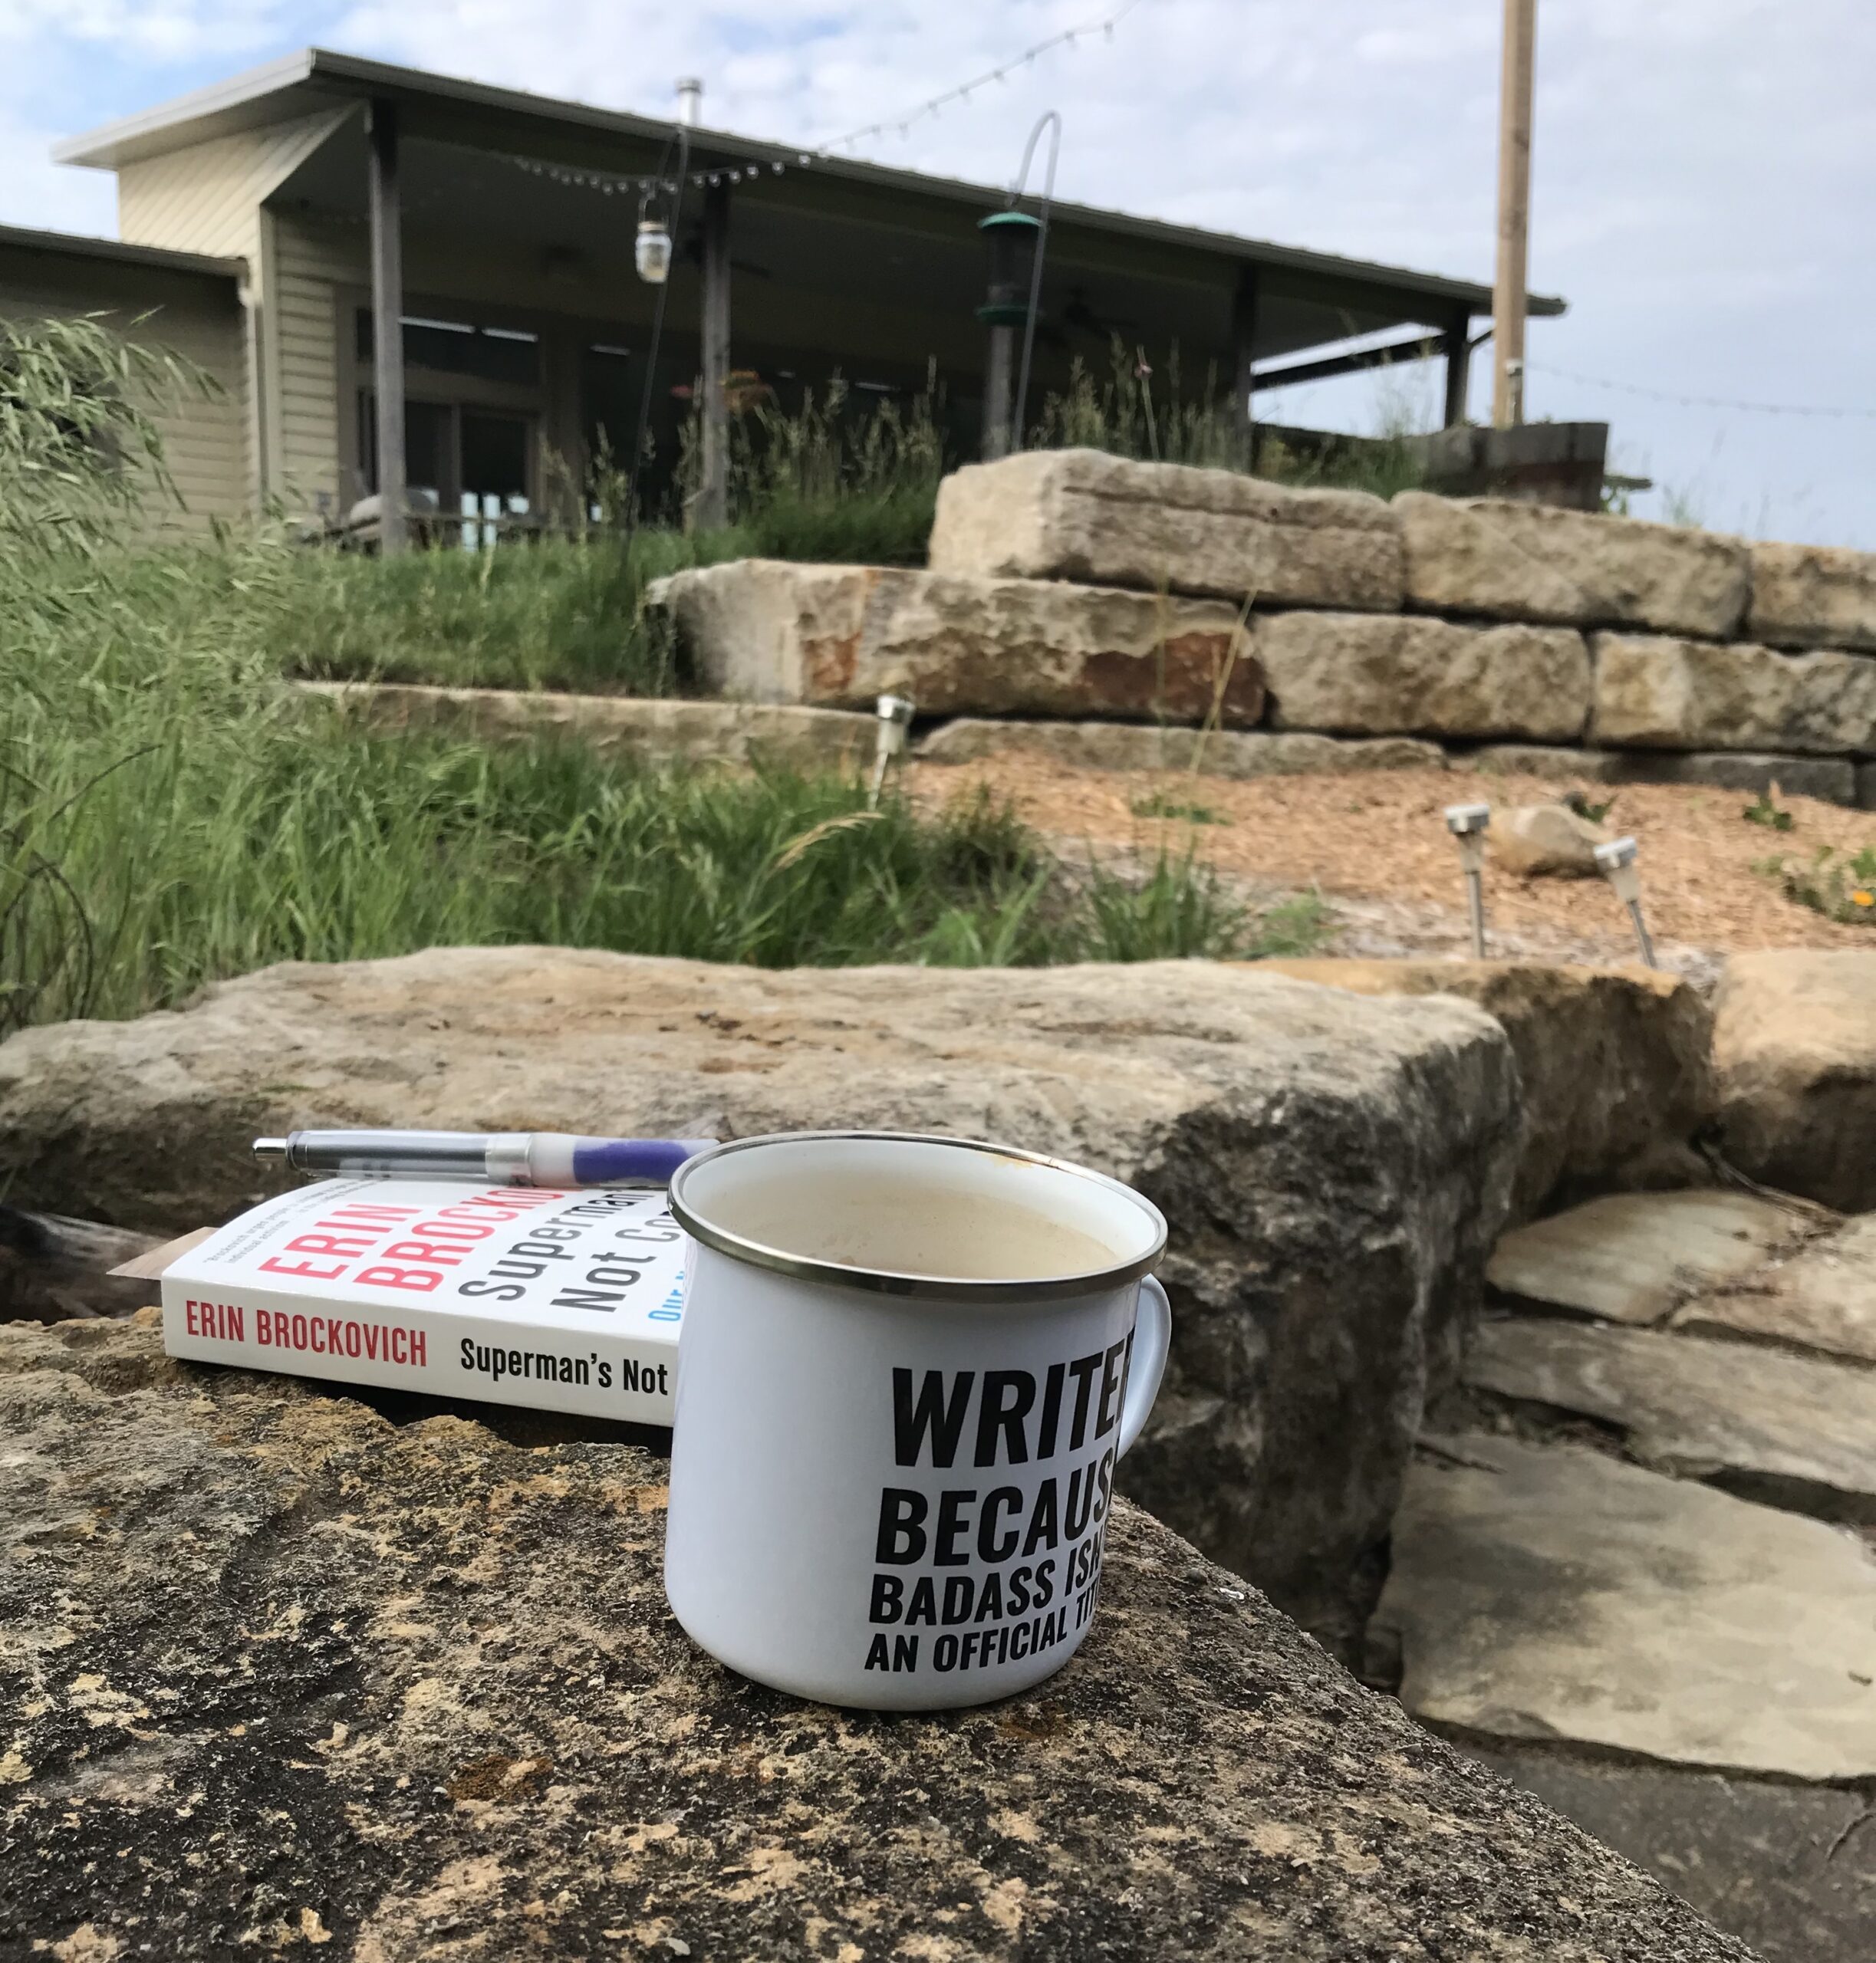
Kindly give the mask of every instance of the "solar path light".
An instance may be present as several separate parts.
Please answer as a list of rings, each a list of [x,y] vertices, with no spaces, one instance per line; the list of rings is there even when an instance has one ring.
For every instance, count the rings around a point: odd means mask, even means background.
[[[1483,960],[1486,955],[1484,915],[1482,880],[1486,834],[1490,820],[1490,807],[1486,803],[1448,806],[1444,811],[1445,824],[1456,840],[1466,881],[1474,958]]]
[[[1630,914],[1641,958],[1650,968],[1658,967],[1641,907],[1637,843],[1633,836],[1625,836],[1595,847],[1593,853],[1598,866]]]
[[[889,770],[894,762],[902,757],[907,747],[910,727],[917,706],[911,698],[885,692],[877,699],[876,752],[874,777],[868,801],[869,808],[877,808]]]

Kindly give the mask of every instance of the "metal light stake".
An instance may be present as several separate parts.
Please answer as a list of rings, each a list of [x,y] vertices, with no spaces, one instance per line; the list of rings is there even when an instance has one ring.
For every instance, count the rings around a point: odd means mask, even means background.
[[[1594,856],[1598,868],[1627,909],[1633,924],[1639,952],[1644,963],[1652,969],[1659,966],[1642,912],[1637,843],[1631,835],[1595,847]]]
[[[910,726],[915,712],[915,702],[907,697],[885,692],[877,699],[876,753],[874,772],[868,801],[869,808],[877,808],[891,763],[903,755],[907,746]]]
[[[1479,803],[1446,807],[1444,816],[1448,829],[1456,837],[1466,880],[1474,958],[1486,958],[1485,925],[1482,880],[1486,834],[1490,820],[1490,806]]]

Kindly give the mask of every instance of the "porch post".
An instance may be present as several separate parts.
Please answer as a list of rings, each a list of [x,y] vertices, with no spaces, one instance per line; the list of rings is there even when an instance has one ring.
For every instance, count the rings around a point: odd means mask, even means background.
[[[1234,380],[1233,404],[1233,418],[1246,467],[1255,463],[1256,423],[1253,397],[1254,346],[1258,322],[1260,287],[1258,268],[1248,265],[1242,267],[1233,301],[1231,329]]]
[[[1469,313],[1457,314],[1441,338],[1445,363],[1444,407],[1442,428],[1451,429],[1460,426],[1466,419],[1470,356]]]
[[[984,408],[981,454],[982,462],[993,462],[1010,454],[1015,360],[1014,327],[997,324],[989,327],[984,389]]]
[[[703,209],[701,385],[703,389],[701,476],[693,519],[697,530],[720,528],[729,523],[729,411],[727,382],[730,370],[731,268],[729,251],[730,192],[726,182],[719,182],[706,187]]]
[[[368,113],[368,198],[380,551],[386,555],[401,552],[406,547],[405,395],[401,314],[403,288],[397,117],[395,104],[374,100]]]

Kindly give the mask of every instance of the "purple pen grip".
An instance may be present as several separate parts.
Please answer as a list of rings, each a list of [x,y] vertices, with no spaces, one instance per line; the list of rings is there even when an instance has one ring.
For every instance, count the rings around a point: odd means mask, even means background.
[[[700,1149],[697,1142],[673,1139],[581,1139],[575,1146],[573,1162],[576,1181],[581,1185],[602,1185],[616,1183],[666,1183],[680,1166]]]

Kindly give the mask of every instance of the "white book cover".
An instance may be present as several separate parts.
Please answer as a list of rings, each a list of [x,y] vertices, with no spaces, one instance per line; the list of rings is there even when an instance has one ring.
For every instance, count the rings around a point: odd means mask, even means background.
[[[337,1179],[307,1185],[263,1202],[177,1256],[160,1277],[165,1350],[179,1358],[668,1426],[683,1293],[684,1235],[670,1216],[662,1188],[551,1191],[430,1180]]]

